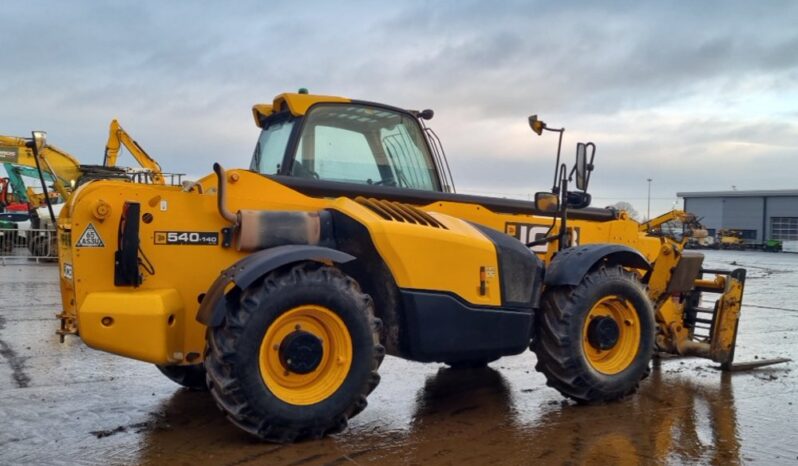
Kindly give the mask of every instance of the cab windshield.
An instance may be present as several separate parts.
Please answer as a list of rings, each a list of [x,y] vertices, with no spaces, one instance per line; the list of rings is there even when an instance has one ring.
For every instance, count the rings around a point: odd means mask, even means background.
[[[434,191],[440,191],[435,165],[417,120],[408,114],[387,109],[357,104],[316,104],[305,116],[294,157],[289,157],[290,166],[282,168],[283,157],[281,152],[285,149],[294,121],[275,122],[262,132],[251,168],[265,174],[288,174],[295,177],[383,186],[389,186]]]

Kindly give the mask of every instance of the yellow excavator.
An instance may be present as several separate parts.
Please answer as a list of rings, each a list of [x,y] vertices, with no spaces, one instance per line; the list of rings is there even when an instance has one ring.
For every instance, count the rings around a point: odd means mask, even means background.
[[[38,156],[34,156],[33,139],[0,135],[0,163],[8,164],[37,169],[41,168],[42,172],[49,173],[52,177],[52,188],[64,199],[68,198],[74,188],[84,173],[83,166],[70,154],[52,145],[44,145]],[[35,138],[44,138],[45,134],[41,132],[36,132]]]
[[[152,184],[164,184],[164,175],[160,166],[121,126],[115,118],[110,124],[108,139],[106,145],[103,166],[81,164],[77,158],[63,150],[48,144],[43,139],[40,152],[34,156],[34,138],[47,138],[45,132],[35,132],[33,138],[26,138],[0,135],[0,163],[7,163],[24,167],[39,168],[53,177],[52,187],[63,199],[67,199],[75,187],[84,182],[96,179],[117,178],[129,178],[133,177]],[[117,167],[117,160],[122,147],[127,149],[139,165],[141,169],[123,168]]]
[[[118,180],[93,180],[69,198],[58,223],[62,309],[60,334],[78,334],[89,347],[155,364],[167,377],[184,386],[207,389],[235,426],[264,440],[286,442],[338,432],[367,405],[366,398],[379,382],[378,368],[385,354],[421,362],[441,362],[456,368],[480,366],[531,349],[549,386],[583,403],[614,401],[635,392],[656,352],[705,357],[732,369],[746,270],[707,270],[701,254],[683,251],[684,242],[654,231],[662,219],[641,226],[624,212],[590,207],[589,181],[594,168],[595,144],[578,143],[573,167],[561,162],[558,149],[552,190],[536,193],[534,202],[457,194],[441,143],[427,124],[434,112],[409,110],[377,103],[300,92],[279,94],[270,104],[255,105],[252,113],[261,133],[248,169],[226,170],[216,163],[213,173],[187,186],[136,184]],[[534,133],[553,132],[564,133],[533,116],[528,121]]]
[[[110,124],[103,165],[93,165],[81,164],[77,158],[65,151],[46,143],[46,133],[37,131],[32,138],[26,138],[0,135],[0,163],[17,170],[32,169],[38,171],[43,193],[34,193],[37,207],[46,205],[53,227],[59,210],[54,207],[52,188],[63,202],[70,197],[75,188],[89,181],[101,179],[119,179],[143,183],[164,184],[164,175],[159,164],[123,129],[115,118]],[[139,165],[138,169],[117,167],[117,160],[122,147],[126,148]],[[180,182],[180,174],[170,174],[173,181]],[[42,150],[37,151],[37,139]],[[26,174],[32,173],[28,170]]]

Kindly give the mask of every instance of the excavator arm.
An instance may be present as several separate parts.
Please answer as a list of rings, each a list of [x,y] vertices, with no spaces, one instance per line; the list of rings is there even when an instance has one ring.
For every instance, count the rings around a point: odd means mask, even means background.
[[[43,194],[36,193],[30,187],[26,186],[23,176],[38,179],[38,172],[35,168],[7,163],[3,163],[4,167],[8,177],[8,181],[18,202],[29,203],[34,207],[39,207],[44,203]],[[49,172],[43,172],[46,183],[54,183],[55,179]]]
[[[695,222],[695,215],[679,210],[672,210],[639,225],[639,230],[642,232],[651,231],[669,222],[676,220],[686,223],[690,223]]]
[[[679,210],[672,210],[639,225],[639,231],[652,236],[673,236],[668,231],[663,229],[664,225],[673,221],[679,221],[683,226],[683,238],[691,237],[696,238],[702,238],[707,236],[707,230],[703,227],[694,214]],[[679,243],[684,239],[673,238]]]
[[[27,203],[29,200],[25,184],[15,166],[9,163],[4,163],[3,165],[7,174],[6,185],[11,187],[15,197],[18,202]]]
[[[149,172],[153,184],[164,184],[164,179],[160,165],[152,158],[148,154],[121,126],[116,119],[111,121],[108,140],[106,146],[104,160],[104,166],[109,167],[115,167],[121,147],[124,146],[139,164],[143,168]]]

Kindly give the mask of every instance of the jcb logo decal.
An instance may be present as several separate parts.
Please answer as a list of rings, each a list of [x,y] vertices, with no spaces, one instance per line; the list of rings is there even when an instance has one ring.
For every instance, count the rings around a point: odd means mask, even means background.
[[[544,238],[551,228],[551,224],[540,224],[514,223],[508,222],[505,226],[505,233],[510,236],[514,237],[525,244]],[[575,246],[579,245],[580,233],[579,228],[568,228],[569,246]],[[540,253],[546,253],[549,244],[542,244],[530,248],[533,252]],[[556,234],[558,227],[555,227],[550,234]]]

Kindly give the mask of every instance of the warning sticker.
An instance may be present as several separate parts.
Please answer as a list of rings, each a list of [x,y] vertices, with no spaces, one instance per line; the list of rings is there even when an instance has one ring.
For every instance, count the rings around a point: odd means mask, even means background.
[[[76,247],[93,248],[101,248],[105,246],[99,234],[93,225],[90,222],[81,235],[76,244]]]

